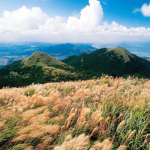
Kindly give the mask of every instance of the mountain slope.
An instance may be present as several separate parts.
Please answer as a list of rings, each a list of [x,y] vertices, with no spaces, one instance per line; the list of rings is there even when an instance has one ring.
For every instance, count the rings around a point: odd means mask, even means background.
[[[102,74],[106,74],[116,76],[132,75],[137,74],[141,75],[145,77],[150,77],[150,62],[139,57],[131,53],[125,49],[121,47],[118,47],[114,48],[108,48],[99,49],[90,54],[91,53],[86,53],[79,56],[73,56],[66,58],[68,59],[63,60],[64,63],[68,63],[67,64],[77,68],[89,70],[95,72]]]
[[[51,54],[53,53],[55,57],[55,54],[58,54],[62,56],[78,55],[79,55],[86,52],[91,52],[95,50],[95,48],[87,44],[73,44],[68,43],[64,44],[60,44],[51,46],[46,49],[45,49],[42,51],[50,54]]]
[[[34,54],[27,58],[22,61],[23,67],[30,67],[35,65],[37,66],[50,67],[54,67],[60,69],[60,68],[63,69],[70,69],[74,68],[70,66],[65,64],[65,63],[62,62],[44,53],[40,52],[35,52]]]
[[[8,86],[15,87],[28,85],[34,83],[43,83],[55,81],[61,81],[74,80],[78,79],[81,75],[81,74],[76,72],[76,70],[72,67],[48,55],[44,53],[40,52],[35,52],[34,54],[27,58],[21,61],[14,62],[14,63],[5,67],[0,70],[0,88],[2,88],[4,86]]]
[[[66,58],[72,55],[78,55],[82,54],[86,52],[91,52],[95,50],[97,48],[92,47],[91,44],[68,44],[70,43],[62,44],[55,44],[47,43],[31,42],[29,42],[24,43],[0,43],[0,64],[3,67],[14,62],[15,61],[24,59],[28,57],[34,53],[34,52],[39,51],[43,52],[57,59],[61,60]]]

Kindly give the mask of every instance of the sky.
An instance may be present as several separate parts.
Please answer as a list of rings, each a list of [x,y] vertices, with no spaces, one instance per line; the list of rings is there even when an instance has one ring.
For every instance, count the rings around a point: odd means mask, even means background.
[[[62,43],[107,43],[130,42],[150,42],[150,0],[84,0],[22,0],[0,0],[0,42],[39,42]]]

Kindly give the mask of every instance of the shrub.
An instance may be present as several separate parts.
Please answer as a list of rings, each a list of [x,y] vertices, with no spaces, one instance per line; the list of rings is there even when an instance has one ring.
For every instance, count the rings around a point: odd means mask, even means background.
[[[24,94],[24,95],[29,96],[30,96],[34,95],[35,91],[35,89],[29,89],[25,91]]]

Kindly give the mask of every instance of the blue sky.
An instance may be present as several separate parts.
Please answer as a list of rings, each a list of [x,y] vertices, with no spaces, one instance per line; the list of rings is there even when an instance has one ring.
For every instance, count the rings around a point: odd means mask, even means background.
[[[0,0],[0,41],[30,41],[63,42],[90,42],[94,43],[103,42],[112,42],[119,41],[123,42],[130,41],[147,41],[150,36],[150,0],[85,0],[24,0]]]
[[[138,12],[137,13],[133,13],[133,9],[134,10],[138,8],[142,8],[140,7],[145,3],[149,4],[150,1],[148,0],[112,0],[106,0],[106,1],[108,5],[103,5],[104,11],[105,12],[104,19],[108,21],[108,22],[112,22],[114,20],[118,23],[126,26],[127,27],[138,27],[140,26],[149,27],[150,19],[150,18],[146,17],[143,16],[142,13]]]
[[[104,20],[108,21],[110,23],[114,20],[120,24],[124,25],[128,27],[137,27],[142,26],[149,27],[150,25],[150,18],[146,17],[145,17],[140,13],[133,13],[133,11],[137,8],[141,8],[141,6],[145,3],[149,4],[150,0],[104,0],[100,1],[104,11]],[[12,11],[21,8],[22,6],[26,6],[28,8],[36,7],[40,7],[45,13],[52,17],[56,16],[57,15],[65,17],[67,17],[73,14],[74,13],[80,13],[81,9],[88,5],[89,1],[87,0],[79,0],[81,1],[75,0],[12,0],[0,0],[0,16],[2,16],[4,10]]]

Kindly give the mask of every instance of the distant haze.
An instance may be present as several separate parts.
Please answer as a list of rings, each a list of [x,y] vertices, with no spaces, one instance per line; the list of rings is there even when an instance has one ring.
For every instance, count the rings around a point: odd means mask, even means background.
[[[106,44],[100,43],[96,43],[92,45],[93,47],[100,48],[111,48],[120,46],[125,48],[131,52],[132,53],[140,57],[150,57],[150,42],[126,42],[122,43],[110,43],[112,44],[108,43]]]

